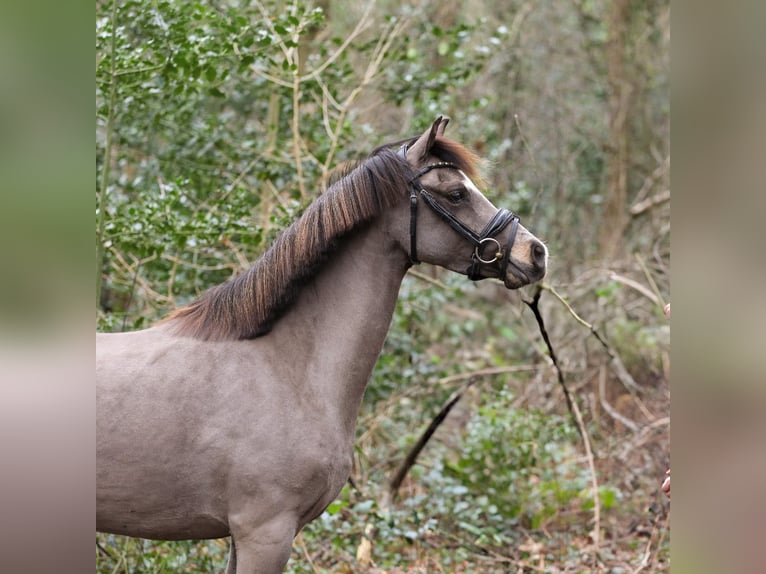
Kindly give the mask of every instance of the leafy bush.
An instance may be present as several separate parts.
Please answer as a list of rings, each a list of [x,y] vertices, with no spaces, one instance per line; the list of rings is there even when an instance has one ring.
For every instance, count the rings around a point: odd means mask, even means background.
[[[557,415],[547,415],[532,409],[517,409],[513,407],[511,393],[501,389],[491,402],[482,406],[469,424],[465,438],[464,450],[456,460],[447,463],[446,468],[466,489],[470,496],[490,520],[495,519],[501,524],[513,525],[519,523],[528,528],[538,528],[544,520],[554,515],[558,509],[564,507],[588,485],[588,478],[581,465],[575,463],[575,453],[572,445],[576,438],[576,433],[567,419]]]
[[[587,259],[598,247],[599,212],[609,158],[608,81],[603,76],[608,3],[470,2],[469,11],[448,13],[455,3],[369,3],[260,0],[256,2],[115,0],[97,2],[96,42],[97,164],[97,240],[100,288],[98,328],[105,331],[138,329],[248,266],[324,187],[335,164],[357,159],[382,141],[417,134],[441,111],[455,116],[460,138],[490,160],[488,198],[513,210],[551,247],[551,283],[564,284],[573,306],[592,310],[630,371],[656,369],[659,334],[651,330],[646,301],[627,301],[621,287],[593,274],[605,265]],[[370,527],[376,532],[373,563],[382,568],[429,567],[421,558],[432,557],[443,571],[492,571],[476,557],[499,558],[496,571],[507,571],[511,558],[525,568],[519,540],[545,530],[562,543],[547,553],[564,568],[583,572],[583,551],[573,539],[586,540],[592,503],[579,437],[573,430],[535,329],[525,323],[519,294],[471,284],[463,277],[426,269],[405,278],[389,336],[364,400],[358,427],[354,481],[296,543],[289,572],[314,572],[309,556],[321,570],[353,572],[355,552]],[[531,366],[535,375],[498,375],[475,386],[486,391],[464,430],[449,448],[434,439],[411,471],[412,489],[396,506],[382,508],[378,501],[392,470],[456,386],[444,381],[491,366]],[[164,543],[98,535],[97,572],[221,571],[226,561],[227,541]],[[608,435],[600,452],[619,471],[599,477],[601,511],[625,510],[632,522],[653,495],[651,459],[660,465],[667,444],[654,439],[628,450],[640,461],[632,466],[613,456],[624,436]],[[631,138],[630,181],[646,195],[666,180],[653,162],[666,156],[664,113],[644,113],[648,108],[628,116],[647,125]],[[588,333],[549,307],[551,333],[566,371],[587,383],[591,368],[604,358],[588,352]],[[652,248],[662,290],[667,290],[667,212],[659,211],[651,217],[636,217],[626,231],[624,247]],[[664,84],[662,57],[654,55],[644,68],[656,71],[656,82],[637,86],[636,100],[648,93],[662,101]],[[667,408],[667,398],[647,394],[640,397],[658,417]],[[583,400],[585,418],[597,441],[605,434]],[[662,49],[653,33],[634,45],[638,52]],[[651,17],[664,3],[630,7]],[[620,567],[633,559],[634,539],[627,559],[615,558]],[[532,389],[519,408],[513,400]],[[632,495],[620,506],[622,489]]]

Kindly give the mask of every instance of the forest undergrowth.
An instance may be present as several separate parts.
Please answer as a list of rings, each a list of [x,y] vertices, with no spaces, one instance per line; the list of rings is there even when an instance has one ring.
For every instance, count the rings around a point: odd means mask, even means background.
[[[415,267],[405,278],[389,334],[364,398],[358,422],[353,471],[340,496],[296,537],[287,573],[668,572],[670,560],[669,502],[660,489],[670,458],[670,326],[661,309],[670,299],[669,3],[665,0],[637,3],[601,0],[560,3],[482,0],[403,3],[252,0],[238,4],[213,0],[99,0],[96,6],[97,330],[122,331],[144,328],[212,286],[248,268],[282,230],[325,188],[335,166],[360,159],[380,144],[418,134],[442,112],[452,118],[447,134],[484,157],[482,189],[494,204],[511,209],[550,249],[549,273],[542,285],[509,291],[493,280],[477,282],[427,266]],[[97,573],[221,572],[226,566],[228,540],[160,542],[96,534]],[[426,429],[450,403],[454,405],[405,473],[401,466]]]

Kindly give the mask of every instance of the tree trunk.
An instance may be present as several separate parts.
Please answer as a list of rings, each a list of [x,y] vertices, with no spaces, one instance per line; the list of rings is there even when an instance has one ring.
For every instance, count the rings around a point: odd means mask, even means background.
[[[613,259],[619,252],[623,244],[622,238],[628,219],[627,209],[628,189],[629,118],[633,97],[633,88],[626,69],[626,50],[629,30],[630,8],[630,0],[613,0],[609,9],[608,20],[607,65],[609,125],[609,147],[607,152],[606,183],[600,232],[600,249],[602,257],[608,260]]]

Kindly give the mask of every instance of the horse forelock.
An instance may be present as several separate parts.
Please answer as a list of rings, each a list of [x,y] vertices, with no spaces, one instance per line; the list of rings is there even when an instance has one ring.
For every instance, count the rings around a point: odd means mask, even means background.
[[[371,220],[406,194],[408,181],[412,174],[408,164],[388,148],[380,148],[331,186],[307,207],[304,213],[277,237],[273,244],[247,271],[224,283],[211,288],[190,304],[171,313],[165,320],[177,334],[208,340],[234,340],[254,338],[266,334],[294,300],[302,284],[315,275],[323,263],[337,246],[340,239],[362,224]]]
[[[453,140],[440,136],[436,136],[433,147],[431,149],[431,153],[442,161],[454,164],[470,178],[475,179],[480,178],[479,168],[482,160],[473,152],[461,144]]]

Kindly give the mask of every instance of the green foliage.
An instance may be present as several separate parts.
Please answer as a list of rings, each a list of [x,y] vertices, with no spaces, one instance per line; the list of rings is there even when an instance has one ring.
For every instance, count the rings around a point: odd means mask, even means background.
[[[153,541],[108,535],[101,535],[97,542],[101,548],[97,548],[96,559],[96,572],[130,572],[146,574],[168,574],[176,572],[220,572],[225,566],[228,554],[228,544],[222,540],[185,541],[169,542]]]
[[[341,36],[313,40],[326,26],[323,10],[306,1],[284,5],[274,1],[235,6],[214,1],[177,2],[132,0],[97,4],[97,163],[100,186],[99,217],[105,217],[96,241],[104,252],[100,326],[103,330],[124,322],[106,319],[107,313],[136,314],[153,318],[235,273],[260,253],[295,214],[293,202],[307,203],[322,189],[335,162],[357,156],[351,141],[370,130],[365,124],[351,121],[352,103],[369,85],[396,86],[392,73],[419,78],[411,89],[383,91],[384,96],[401,104],[449,106],[450,93],[481,68],[482,54],[455,55],[453,48],[469,43],[477,27],[461,24],[446,31],[421,19],[404,38],[401,19],[393,15],[373,23],[368,15],[361,16],[373,30],[350,44]],[[461,65],[432,66],[427,46],[443,43]]]
[[[411,101],[418,112],[419,122],[416,127],[425,128],[430,117],[444,109],[449,109],[456,88],[479,73],[490,51],[490,47],[484,43],[479,23],[463,23],[445,30],[430,21],[420,21],[411,30],[406,47],[395,60],[387,72],[387,81],[382,86],[382,92],[398,106]],[[491,36],[486,40],[490,43],[498,43],[497,36]]]
[[[527,528],[539,528],[543,522],[565,507],[586,487],[588,478],[582,467],[574,462],[575,456],[572,445],[577,434],[563,417],[551,416],[530,409],[518,410],[512,406],[512,394],[501,388],[489,403],[480,408],[468,427],[463,451],[458,459],[446,463],[446,470],[463,485],[475,511],[480,509],[488,520],[509,527],[519,523]]]
[[[385,140],[418,134],[439,112],[454,116],[456,136],[487,158],[487,195],[494,203],[513,209],[552,249],[550,283],[571,286],[573,305],[590,308],[631,373],[659,375],[658,357],[667,335],[646,320],[645,303],[626,305],[626,289],[600,276],[578,292],[579,273],[603,265],[592,261],[608,158],[608,83],[603,76],[608,3],[589,0],[581,3],[471,2],[463,13],[442,13],[444,6],[426,2],[421,9],[393,2],[359,3],[261,0],[256,2],[119,0],[97,3],[96,39],[97,175],[97,245],[103,249],[98,329],[108,331],[138,329],[247,267],[326,185],[335,165],[358,158]],[[357,435],[355,481],[303,534],[306,549],[321,570],[347,572],[368,526],[375,531],[374,563],[381,569],[402,568],[429,554],[446,571],[480,571],[476,556],[526,558],[525,552],[512,553],[524,537],[557,533],[566,541],[548,554],[582,572],[582,551],[569,539],[586,538],[593,512],[590,477],[541,341],[524,317],[521,296],[424,268],[427,277],[406,277],[391,328],[362,405]],[[156,543],[99,535],[108,555],[97,552],[97,572],[212,572],[224,569],[226,541]],[[453,438],[436,435],[410,473],[411,487],[398,504],[384,509],[377,504],[394,468],[466,373],[513,365],[531,370],[485,376],[477,384],[479,399],[463,398],[469,421]],[[630,181],[637,190],[667,152],[663,138],[667,110],[661,107],[634,114]],[[637,477],[620,469],[598,474],[602,518],[642,513],[653,483],[636,492]],[[589,333],[546,308],[568,380],[586,380],[597,356],[578,356]],[[626,247],[653,248],[653,260],[666,263],[663,216],[636,220],[625,235]],[[664,3],[635,6],[636,51],[656,49],[661,39],[654,30],[644,36],[639,27],[654,22]],[[646,82],[636,88],[662,104],[666,80],[660,58],[649,53]],[[302,548],[296,545],[289,572],[314,572]]]
[[[337,565],[354,554],[365,532],[375,531],[376,548],[375,559],[379,568],[390,568],[412,560],[421,544],[444,546],[438,562],[444,566],[458,563],[480,549],[502,549],[519,543],[520,532],[549,526],[553,520],[574,526],[593,505],[589,477],[572,445],[577,441],[576,433],[565,418],[536,411],[522,411],[512,407],[513,396],[500,387],[471,418],[459,455],[433,454],[412,471],[420,489],[395,506],[381,508],[376,500],[347,487],[318,520],[307,526],[303,534],[308,544],[331,541]],[[619,489],[605,484],[600,487],[600,503],[605,513],[621,499]],[[385,478],[376,474],[367,481],[366,488],[371,494],[384,486],[376,482]],[[307,566],[296,561],[291,564],[291,572],[307,572]]]

